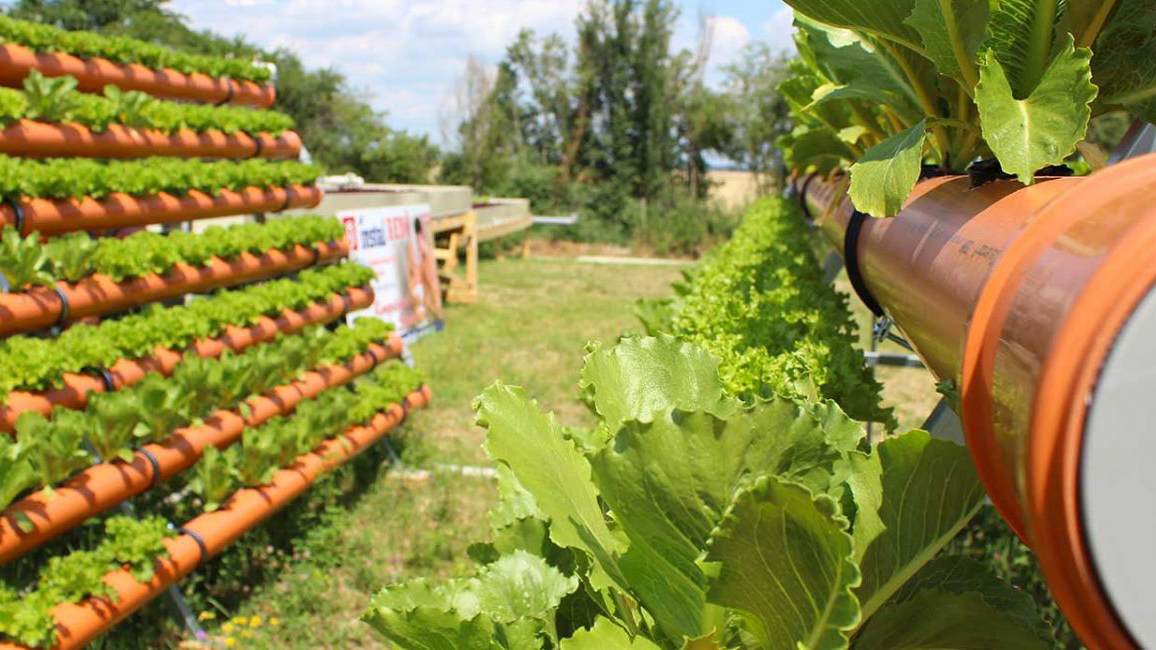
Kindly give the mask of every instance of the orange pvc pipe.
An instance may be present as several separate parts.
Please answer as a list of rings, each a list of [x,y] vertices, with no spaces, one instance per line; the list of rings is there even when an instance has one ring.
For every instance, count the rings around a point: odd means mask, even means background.
[[[215,555],[304,492],[321,474],[359,454],[400,423],[403,417],[403,410],[395,404],[390,410],[376,415],[368,426],[354,426],[341,435],[324,442],[313,452],[298,457],[294,466],[278,471],[269,485],[238,490],[220,510],[198,516],[182,527],[197,534],[204,542],[209,556]],[[118,593],[116,602],[101,598],[90,598],[80,603],[63,603],[52,609],[59,638],[54,650],[63,650],[80,647],[116,624],[195,570],[202,560],[200,548],[191,535],[180,535],[165,541],[169,557],[157,560],[155,575],[147,584],[136,581],[128,571],[122,569],[105,574],[104,581]],[[22,647],[12,644],[0,644],[0,650],[15,650]],[[423,391],[415,391],[420,397],[424,405]]]
[[[26,198],[18,202],[26,217],[22,235],[35,231],[46,237],[81,230],[98,230],[187,221],[260,212],[277,212],[285,209],[314,207],[321,201],[322,191],[315,186],[294,185],[289,188],[264,188],[250,187],[240,191],[222,190],[215,196],[194,190],[180,196],[164,193],[142,197],[121,193],[112,193],[99,201],[88,197],[78,201]],[[0,205],[0,217],[11,226],[17,223],[16,212],[10,204]]]
[[[296,133],[287,131],[275,136],[265,133],[251,134],[240,132],[229,134],[213,129],[200,132],[184,129],[171,134],[152,129],[136,129],[117,124],[109,125],[104,132],[95,132],[82,125],[71,123],[58,124],[21,120],[0,131],[0,153],[19,157],[80,157],[126,159],[160,156],[202,158],[246,159],[256,157],[271,159],[289,159],[299,157],[302,142]]]
[[[211,445],[223,449],[239,440],[245,428],[257,426],[276,416],[291,412],[300,401],[313,398],[325,390],[347,383],[397,354],[400,340],[394,335],[388,345],[372,344],[366,352],[341,365],[326,365],[307,373],[297,380],[270,390],[266,395],[246,399],[248,414],[243,416],[240,409],[220,409],[207,418],[203,425],[178,429],[163,443],[143,446],[157,461],[158,475],[145,454],[138,450],[130,464],[117,460],[94,465],[78,473],[47,496],[43,491],[37,491],[8,506],[0,517],[0,565],[13,560],[108,509],[186,470],[199,460],[205,448]]]
[[[278,333],[293,334],[310,325],[327,323],[350,311],[367,307],[373,303],[373,291],[367,288],[351,288],[344,292],[299,310],[286,310],[277,318],[263,317],[256,323],[245,328],[228,327],[223,335],[215,339],[203,339],[190,346],[190,350],[202,357],[217,357],[227,349],[239,351],[252,345],[272,340]],[[23,412],[34,411],[48,415],[54,406],[80,410],[86,406],[89,392],[105,392],[104,382],[100,378],[78,373],[65,373],[60,387],[41,392],[11,391],[5,404],[0,405],[0,431],[13,432],[16,418]],[[167,375],[173,371],[183,355],[180,351],[165,349],[158,346],[150,357],[132,360],[122,359],[108,369],[117,389],[135,384],[154,371]]]
[[[1085,178],[1051,179],[1029,187],[1002,180],[969,191],[966,179],[946,178],[921,182],[904,210],[894,219],[866,221],[859,239],[860,272],[868,288],[938,378],[955,380],[960,388],[963,422],[969,450],[989,496],[1008,522],[1036,553],[1054,598],[1084,643],[1093,648],[1136,648],[1097,575],[1086,532],[1079,479],[1084,428],[1103,364],[1130,314],[1156,284],[1156,209],[1150,199],[1156,189],[1156,154],[1117,164]],[[827,237],[840,248],[851,208],[830,183],[810,182],[805,199]]]
[[[275,102],[275,90],[272,85],[224,78],[215,79],[203,73],[186,74],[167,68],[156,70],[137,64],[119,64],[100,57],[84,59],[65,53],[37,53],[26,47],[15,44],[0,45],[0,85],[21,88],[25,77],[34,69],[49,77],[72,76],[77,79],[79,89],[85,92],[101,93],[107,84],[126,90],[137,90],[154,96],[217,104],[226,103],[268,108]]]
[[[245,283],[256,279],[293,271],[345,256],[348,251],[346,242],[323,242],[314,249],[299,245],[287,251],[274,250],[258,255],[246,252],[229,261],[214,257],[199,268],[180,262],[164,275],[151,274],[118,283],[107,276],[96,273],[74,284],[59,281],[56,286],[64,295],[69,307],[67,323],[87,317],[112,313],[131,307],[187,294]],[[0,294],[0,336],[39,330],[59,323],[63,305],[57,292],[44,287],[35,287],[26,291]]]

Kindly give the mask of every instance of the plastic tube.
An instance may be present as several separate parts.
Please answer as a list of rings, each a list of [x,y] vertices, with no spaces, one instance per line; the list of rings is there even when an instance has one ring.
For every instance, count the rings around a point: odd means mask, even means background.
[[[395,404],[388,412],[379,413],[368,425],[353,427],[340,436],[325,441],[313,452],[300,456],[293,467],[278,471],[268,486],[240,489],[218,511],[203,514],[185,524],[183,528],[194,532],[202,539],[208,556],[216,555],[246,532],[256,526],[304,492],[322,473],[345,462],[381,438],[401,421],[405,412]],[[155,575],[148,583],[137,582],[126,569],[114,571],[104,576],[104,581],[117,592],[117,600],[113,602],[103,598],[90,598],[80,603],[63,603],[53,609],[59,639],[55,649],[62,650],[80,647],[119,622],[197,568],[202,560],[201,548],[191,535],[184,534],[165,541],[169,557],[157,560]],[[424,387],[406,397],[424,406],[428,389]],[[14,650],[22,646],[0,643],[0,650]]]
[[[1093,433],[1087,426],[1098,399],[1140,379],[1139,375],[1112,374],[1106,362],[1147,297],[1156,295],[1156,208],[1150,200],[1156,188],[1156,154],[1124,161],[1084,178],[1045,179],[1030,187],[1002,180],[971,190],[965,178],[934,179],[920,183],[905,209],[894,219],[868,220],[858,240],[859,271],[872,295],[880,302],[938,379],[954,380],[960,391],[963,423],[969,450],[989,496],[1008,522],[1036,553],[1053,596],[1085,645],[1096,648],[1143,647],[1133,635],[1154,630],[1149,617],[1135,612],[1151,606],[1150,592],[1138,582],[1151,579],[1150,553],[1120,540],[1094,548],[1087,518],[1118,509],[1120,499],[1143,498],[1144,477],[1135,472],[1088,464],[1087,443],[1092,433],[1117,446],[1150,432],[1151,419]],[[829,240],[841,249],[851,206],[835,194],[834,183],[810,182],[804,199]],[[1104,500],[1092,500],[1087,477],[1092,469],[1110,477],[1116,487]],[[1119,564],[1118,556],[1127,552],[1131,569],[1110,583],[1103,567]],[[1124,529],[1139,524],[1125,512]]]
[[[138,90],[154,96],[217,104],[227,103],[268,108],[275,101],[275,90],[272,85],[224,78],[215,79],[203,73],[185,74],[169,68],[157,70],[137,64],[119,64],[100,57],[84,59],[65,53],[37,53],[21,45],[5,44],[0,47],[0,85],[22,88],[24,78],[34,69],[48,77],[71,76],[77,78],[79,90],[100,94],[108,84],[127,90]]]
[[[209,445],[223,449],[239,440],[244,428],[257,426],[276,416],[291,412],[300,401],[313,398],[327,389],[344,384],[394,356],[400,345],[391,342],[388,346],[373,344],[368,351],[341,365],[327,365],[307,373],[297,380],[274,388],[265,395],[246,400],[248,414],[243,416],[238,409],[221,409],[209,416],[203,425],[178,429],[164,443],[144,445],[144,451],[135,452],[133,462],[114,461],[97,464],[80,472],[55,489],[51,497],[37,491],[7,507],[0,518],[0,564],[9,562],[110,508],[191,467]],[[149,454],[156,460],[159,474],[155,473]]]
[[[263,317],[255,324],[242,328],[229,326],[219,338],[196,341],[189,349],[200,357],[217,357],[227,349],[239,351],[252,345],[272,340],[278,333],[293,334],[310,325],[327,323],[350,311],[367,307],[373,303],[373,291],[367,288],[351,288],[346,291],[299,310],[286,310],[277,318]],[[35,411],[47,415],[57,405],[72,409],[85,408],[89,392],[104,392],[106,388],[101,378],[80,373],[64,373],[60,387],[41,392],[11,391],[4,405],[0,405],[0,431],[12,432],[15,422],[22,412]],[[167,375],[172,372],[181,359],[183,352],[158,347],[149,358],[117,361],[109,370],[115,389],[135,384],[154,371]]]
[[[152,129],[136,129],[117,124],[109,125],[104,132],[95,132],[80,124],[68,123],[60,124],[39,122],[24,119],[0,131],[0,154],[25,157],[81,157],[126,159],[159,156],[198,158],[246,159],[256,157],[271,159],[292,159],[300,155],[301,141],[296,133],[287,130],[276,137],[266,133],[253,134],[238,132],[229,134],[213,129],[200,132],[184,129],[171,134]]]
[[[97,230],[186,221],[259,212],[275,212],[287,209],[315,207],[321,201],[322,191],[315,186],[294,185],[289,188],[264,188],[250,187],[240,191],[222,190],[215,196],[194,190],[180,196],[164,193],[142,197],[121,193],[112,193],[100,200],[86,197],[78,201],[31,198],[19,201],[19,205],[24,214],[23,235],[35,231],[46,237],[81,230]],[[10,225],[19,223],[13,205],[5,204],[0,207],[0,217]]]
[[[253,280],[298,270],[316,263],[326,262],[347,255],[347,245],[343,242],[323,242],[314,249],[299,245],[287,251],[273,250],[258,256],[247,252],[229,261],[214,257],[201,266],[178,263],[165,275],[151,274],[118,283],[106,275],[94,274],[74,284],[59,281],[56,286],[68,304],[68,323],[87,317],[112,313],[135,306],[163,300],[181,295],[241,284]],[[26,291],[0,294],[0,336],[39,330],[59,323],[63,305],[57,292],[44,287],[35,287]]]

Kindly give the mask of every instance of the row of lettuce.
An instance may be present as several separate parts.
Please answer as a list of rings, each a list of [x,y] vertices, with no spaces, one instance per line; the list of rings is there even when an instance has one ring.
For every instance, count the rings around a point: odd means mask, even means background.
[[[240,441],[222,450],[210,446],[194,469],[175,479],[173,486],[163,486],[167,494],[193,494],[188,499],[207,511],[216,510],[238,488],[268,485],[278,469],[294,466],[296,458],[315,449],[322,441],[338,436],[350,426],[366,424],[376,414],[402,402],[422,381],[420,374],[399,361],[379,366],[353,383],[351,391],[339,386],[298,404],[292,416],[280,416],[244,430]],[[163,516],[130,517],[118,514],[103,520],[104,534],[94,543],[80,544],[31,568],[31,578],[14,585],[11,581],[0,582],[0,635],[30,647],[50,647],[59,639],[52,608],[63,603],[79,603],[90,597],[117,601],[117,593],[103,578],[109,572],[128,567],[135,579],[145,584],[152,579],[157,561],[168,556],[163,539],[179,534]],[[149,397],[137,394],[124,398],[119,407],[106,406],[75,415],[72,421],[63,424],[56,413],[52,425],[40,421],[34,435],[37,440],[49,437],[64,447],[81,448],[79,420],[86,417],[91,422],[111,422],[132,437],[130,421],[141,412],[129,402]],[[187,359],[182,366],[184,379],[200,376],[197,361],[241,368],[254,368],[252,354],[264,354],[279,365],[285,353],[299,362],[306,358],[341,360],[330,346],[315,344],[316,329],[272,344],[269,353],[251,353],[214,362]],[[164,386],[134,387],[133,392],[165,390],[164,400],[170,420],[163,425],[162,438],[192,414],[181,409],[196,405],[195,394],[207,390],[234,390],[233,397],[244,391],[224,385],[207,387],[178,380]],[[330,344],[341,336],[347,342],[359,342],[371,337],[352,328],[342,328],[329,339]],[[308,367],[301,363],[281,377],[297,376]],[[90,458],[72,460],[74,472],[91,462]],[[60,438],[61,429],[71,428],[75,438]],[[151,434],[137,436],[137,445],[150,438]],[[19,450],[24,443],[23,431],[14,448]],[[295,345],[299,353],[293,355],[287,348]],[[255,372],[243,373],[252,381]],[[153,424],[137,421],[138,427]],[[358,330],[374,327],[360,324]]]
[[[101,161],[84,158],[56,158],[39,160],[6,156],[0,156],[0,201],[14,202],[29,198],[39,198],[63,200],[89,198],[99,199],[113,193],[124,193],[136,196],[150,196],[163,192],[179,195],[195,190],[216,196],[223,190],[239,191],[251,187],[269,189],[311,183],[322,174],[319,166],[300,162],[272,162],[262,159],[252,159],[241,161],[205,161],[166,157],[156,157],[127,161]]]
[[[917,430],[869,442],[863,424],[846,415],[890,421],[875,383],[852,347],[854,330],[844,301],[823,285],[810,252],[809,229],[791,202],[769,198],[754,205],[736,236],[683,281],[673,302],[642,309],[651,337],[624,337],[615,346],[590,345],[580,377],[583,399],[599,422],[593,428],[571,427],[542,412],[522,389],[496,382],[475,401],[479,424],[488,429],[484,449],[497,464],[500,502],[491,512],[492,538],[470,548],[477,570],[470,576],[451,580],[421,579],[386,587],[362,617],[400,648],[781,648],[1052,647],[1030,597],[996,578],[982,563],[938,553],[983,505],[983,491],[965,449]]]
[[[94,274],[100,274],[119,282],[152,274],[164,274],[180,263],[200,268],[212,259],[233,260],[246,253],[258,255],[273,251],[290,251],[296,246],[311,247],[341,240],[345,230],[336,219],[316,215],[275,219],[264,224],[245,223],[228,226],[211,225],[199,233],[176,231],[164,234],[142,229],[122,238],[95,238],[83,231],[57,236],[44,243],[36,232],[23,237],[11,225],[0,228],[0,270],[10,291],[21,291],[37,285],[51,286],[58,281],[77,282]]]
[[[215,77],[221,77],[258,82],[268,81],[272,76],[269,68],[247,60],[191,54],[150,43],[120,36],[99,34],[85,31],[69,31],[49,25],[27,22],[0,15],[0,44],[13,44],[23,46],[39,53],[66,53],[84,59],[99,57],[119,64],[138,64],[155,69],[170,68],[186,74],[200,73]]]
[[[284,113],[226,105],[218,106],[161,100],[139,91],[126,91],[112,85],[105,86],[102,94],[85,93],[77,90],[77,79],[71,76],[46,77],[34,69],[24,80],[22,89],[0,88],[0,126],[6,126],[24,119],[53,124],[71,123],[83,126],[94,132],[102,133],[112,124],[138,129],[153,129],[172,134],[184,129],[200,132],[215,130],[230,134],[241,132],[251,134],[266,133],[277,135],[294,127],[293,119]]]

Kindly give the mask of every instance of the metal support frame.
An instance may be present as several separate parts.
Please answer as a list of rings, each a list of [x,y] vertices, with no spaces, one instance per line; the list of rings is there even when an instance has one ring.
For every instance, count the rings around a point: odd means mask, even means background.
[[[179,625],[183,625],[188,632],[199,642],[205,642],[209,639],[208,635],[200,625],[196,615],[180,590],[177,584],[173,584],[165,592],[166,599],[174,617]],[[87,435],[83,439],[83,443],[87,450],[97,464],[105,462]],[[118,504],[116,509],[124,515],[136,519],[136,511],[128,501],[123,501]],[[171,531],[177,529],[170,520],[167,525]]]

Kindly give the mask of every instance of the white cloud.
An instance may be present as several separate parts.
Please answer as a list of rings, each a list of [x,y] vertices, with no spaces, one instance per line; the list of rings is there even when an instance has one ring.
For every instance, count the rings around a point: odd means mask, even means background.
[[[437,114],[444,110],[468,55],[476,55],[489,65],[496,65],[521,28],[530,28],[542,35],[557,32],[572,41],[575,19],[584,2],[572,0],[172,0],[172,9],[189,17],[194,29],[208,29],[226,36],[240,35],[266,48],[284,47],[295,51],[306,65],[312,68],[333,66],[345,74],[355,87],[363,90],[376,109],[389,111],[391,126],[428,134],[439,141]],[[733,59],[752,38],[749,25],[732,16],[709,17],[714,32],[708,80],[716,81],[718,68]],[[695,45],[699,29],[697,17],[684,10],[675,31],[673,46],[677,49]],[[790,11],[778,9],[757,39],[769,36],[772,43],[789,42]]]
[[[784,50],[795,53],[795,45],[792,37],[793,31],[793,10],[789,7],[782,7],[774,13],[764,26],[764,32],[772,48],[776,50]]]

